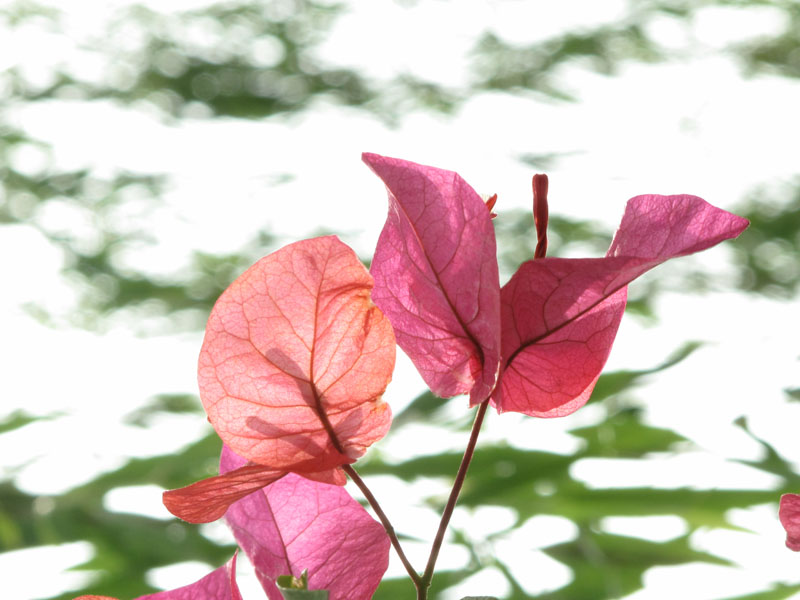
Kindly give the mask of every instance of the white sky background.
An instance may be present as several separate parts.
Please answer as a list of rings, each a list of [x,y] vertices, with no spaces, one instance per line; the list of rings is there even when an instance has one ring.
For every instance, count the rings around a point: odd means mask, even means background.
[[[595,219],[614,229],[629,197],[643,193],[693,193],[729,210],[757,183],[786,181],[798,174],[800,83],[771,77],[743,79],[736,65],[714,50],[749,36],[778,34],[785,25],[776,11],[753,9],[702,10],[688,32],[665,16],[652,21],[649,34],[687,58],[656,65],[630,64],[612,79],[572,66],[560,69],[560,81],[581,100],[575,104],[546,104],[531,95],[482,94],[471,99],[451,119],[424,113],[408,114],[395,131],[359,111],[321,105],[285,122],[187,121],[167,126],[152,113],[106,104],[66,102],[10,107],[13,121],[34,137],[53,144],[55,164],[66,169],[83,165],[108,173],[118,169],[175,174],[165,205],[151,224],[159,238],[172,241],[128,259],[160,273],[182,266],[192,247],[211,252],[235,251],[266,220],[272,230],[294,239],[322,227],[342,232],[342,238],[367,255],[374,246],[387,210],[382,183],[358,160],[364,150],[456,170],[481,193],[499,193],[497,211],[530,206],[530,170],[516,159],[526,153],[570,152],[550,172],[551,214]],[[121,417],[156,393],[195,392],[195,362],[202,334],[139,338],[122,324],[103,336],[76,330],[44,328],[18,307],[32,300],[56,309],[69,307],[73,294],[59,276],[61,256],[31,229],[5,227],[0,238],[0,321],[5,413],[21,408],[33,414],[66,413],[62,419],[39,423],[0,437],[0,474],[14,469],[19,487],[43,495],[60,493],[136,456],[150,456],[177,449],[207,431],[203,419],[173,417],[145,430],[120,425]],[[698,442],[699,452],[657,459],[644,473],[630,465],[596,461],[577,465],[575,475],[593,485],[739,487],[744,482],[770,490],[776,482],[723,462],[724,458],[757,458],[757,445],[728,423],[742,414],[788,458],[800,464],[796,433],[800,406],[785,404],[782,389],[797,386],[800,328],[795,305],[736,294],[727,289],[701,296],[665,292],[658,301],[659,324],[652,328],[631,317],[625,318],[606,370],[652,367],[689,338],[712,341],[682,364],[659,375],[636,395],[648,398],[648,421],[671,428]],[[614,21],[626,10],[624,2],[579,0],[547,4],[546,13],[525,2],[422,2],[410,8],[385,0],[351,0],[351,13],[340,20],[321,50],[327,60],[382,77],[401,71],[457,87],[468,80],[466,55],[480,31],[489,29],[511,42],[528,43],[578,27]],[[758,591],[772,582],[800,582],[800,557],[786,550],[773,506],[735,512],[734,521],[754,533],[704,532],[694,537],[695,546],[732,558],[740,568],[694,566],[654,569],[631,600],[676,596],[701,600]],[[63,570],[86,559],[91,548],[72,546],[0,554],[0,573],[15,573],[4,585],[4,598],[27,600],[62,592],[80,578]],[[554,422],[492,415],[481,437],[557,451],[572,452],[577,441],[565,431],[599,417],[591,408]],[[0,32],[0,70],[22,59],[34,75],[72,45],[63,36],[32,31]],[[430,539],[436,524],[430,513],[392,500],[410,495],[391,482],[375,481],[376,492],[399,529]],[[511,538],[495,551],[547,574],[524,584],[530,593],[563,585],[570,576],[535,549],[523,551]],[[79,35],[92,33],[119,2],[75,2],[67,14]],[[396,412],[423,388],[412,367],[403,361],[386,396]],[[606,522],[608,531],[669,537],[682,534],[682,521]],[[546,515],[524,529],[540,548],[572,537],[568,525]],[[168,518],[156,489],[108,500]],[[196,564],[154,574],[154,580],[168,588],[202,577],[209,566]],[[447,597],[502,591],[492,586],[501,575],[487,570]],[[451,436],[416,430],[413,444],[423,452],[450,447]],[[454,519],[478,529],[505,517],[457,511]],[[723,246],[696,259],[724,272],[729,255]],[[81,228],[87,216],[54,208],[48,219]],[[406,456],[409,443],[397,436],[384,444],[387,452]],[[15,166],[36,170],[39,158],[34,151],[15,157]],[[264,183],[284,171],[298,176],[280,187]],[[428,549],[410,548],[412,563],[422,565]],[[444,549],[442,567],[465,559]],[[82,68],[96,68],[79,54],[66,56]],[[248,577],[241,578],[251,600],[260,597]],[[201,4],[184,0],[167,4],[176,10]]]

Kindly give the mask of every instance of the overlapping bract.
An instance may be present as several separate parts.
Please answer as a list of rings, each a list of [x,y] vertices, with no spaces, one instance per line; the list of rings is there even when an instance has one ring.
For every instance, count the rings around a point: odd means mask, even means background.
[[[747,227],[747,220],[715,207],[694,196],[641,196],[631,199],[605,259],[571,259],[543,258],[524,263],[502,290],[496,280],[495,240],[488,211],[482,208],[478,195],[455,173],[400,160],[365,154],[363,159],[384,182],[389,192],[389,215],[377,247],[372,269],[376,282],[374,298],[396,328],[398,343],[410,356],[433,391],[445,397],[468,391],[471,405],[489,398],[499,411],[513,411],[541,417],[565,416],[585,404],[607,359],[626,304],[626,284],[664,260],[696,252],[738,235]],[[462,375],[456,383],[446,377],[450,371]],[[494,371],[500,347],[499,375]],[[468,378],[464,366],[470,365]]]
[[[290,474],[262,490],[238,501],[229,508],[225,518],[240,546],[254,565],[258,579],[270,600],[282,600],[274,581],[278,576],[291,574],[299,577],[304,568],[309,572],[309,589],[323,589],[329,592],[330,600],[366,600],[372,597],[388,565],[390,542],[385,530],[341,487],[312,481],[294,474]],[[220,464],[220,473],[234,472],[247,462],[224,446]]]
[[[351,249],[332,235],[293,243],[261,259],[236,280],[220,297],[210,315],[199,361],[198,376],[201,398],[212,425],[225,443],[250,462],[236,471],[165,493],[164,503],[175,515],[195,523],[218,519],[231,503],[292,471],[310,479],[343,485],[346,479],[339,466],[353,462],[388,431],[391,420],[390,408],[380,400],[394,369],[395,341],[390,323],[370,299],[372,279]]]
[[[779,517],[780,521],[787,533],[786,546],[790,549],[796,552],[800,552],[800,495],[796,494],[785,494],[780,498]]]

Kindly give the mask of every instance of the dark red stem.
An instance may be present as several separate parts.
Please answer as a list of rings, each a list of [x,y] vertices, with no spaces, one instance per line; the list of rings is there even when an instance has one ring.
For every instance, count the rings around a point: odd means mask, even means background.
[[[352,480],[360,489],[380,520],[393,546],[414,584],[418,589],[421,583],[421,579],[419,575],[413,568],[405,554],[402,548],[392,525],[375,497],[365,483],[351,465],[343,465],[344,470]]]
[[[534,219],[537,235],[537,244],[533,258],[545,258],[547,247],[548,204],[547,196],[548,192],[548,177],[544,174],[534,174],[532,185],[533,189],[533,209]]]
[[[488,399],[479,405],[475,418],[469,440],[466,448],[452,489],[440,521],[439,528],[436,535],[425,571],[417,588],[417,600],[426,600],[428,588],[432,580],[435,566],[445,533],[467,474],[468,469],[473,456],[479,434],[489,403]]]

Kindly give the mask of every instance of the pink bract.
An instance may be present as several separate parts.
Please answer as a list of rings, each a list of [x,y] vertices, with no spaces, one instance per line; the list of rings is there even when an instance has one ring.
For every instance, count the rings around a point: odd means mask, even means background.
[[[225,565],[218,568],[196,582],[173,590],[160,592],[139,597],[134,600],[243,600],[235,578],[236,570],[236,553]],[[73,600],[117,600],[111,597],[92,595],[83,595]]]
[[[140,597],[136,600],[243,600],[235,579],[236,567],[236,555],[234,554],[230,561],[195,583],[174,590],[161,592]]]
[[[503,365],[501,384],[492,399],[499,411],[509,410],[541,417],[558,417],[571,413],[587,401],[610,352],[625,306],[627,284],[650,269],[669,259],[701,251],[739,234],[749,225],[747,220],[715,207],[693,195],[668,196],[649,195],[632,198],[628,203],[620,226],[604,259],[567,259],[547,258],[524,263],[501,292],[503,331],[502,341]]]
[[[780,498],[779,517],[782,525],[787,532],[786,546],[790,549],[796,552],[800,552],[800,495],[796,494],[785,494]]]
[[[375,279],[374,302],[387,314],[393,325],[398,343],[411,358],[428,386],[439,396],[447,397],[469,392],[472,405],[486,400],[494,387],[499,365],[499,283],[494,232],[489,210],[478,194],[456,173],[372,154],[363,154],[363,161],[385,182],[389,195],[389,213],[372,261],[371,272]]]
[[[666,260],[700,251],[739,234],[749,225],[747,220],[715,207],[695,196],[641,196],[631,199],[606,257],[595,259],[538,258],[523,264],[501,291],[498,283],[494,236],[489,215],[477,194],[456,173],[366,153],[363,158],[388,187],[390,211],[376,250],[372,269],[376,282],[374,297],[396,328],[398,342],[409,355],[432,390],[443,397],[470,391],[470,405],[482,401],[487,390],[498,411],[512,411],[545,418],[569,415],[587,401],[607,359],[626,304],[626,286],[637,277]],[[541,200],[536,218],[540,244],[537,257],[544,255],[545,239],[547,178],[537,175],[533,185]],[[500,372],[495,376],[497,330],[500,334]]]
[[[390,323],[370,299],[372,279],[352,250],[333,235],[293,243],[256,262],[221,295],[210,315],[200,355],[198,373],[201,399],[210,421],[222,439],[241,457],[272,468],[298,472],[319,472],[352,462],[364,453],[367,447],[386,433],[391,421],[391,411],[381,398],[394,369],[395,343]]]
[[[340,466],[354,462],[372,443],[384,436],[391,423],[391,411],[381,397],[393,374],[396,342],[389,321],[371,301],[372,278],[351,249],[333,236],[297,241],[261,259],[231,284],[218,300],[211,313],[199,359],[198,376],[201,398],[211,423],[225,444],[251,462],[233,472],[164,493],[164,503],[172,513],[189,522],[208,522],[221,517],[230,504],[292,471],[311,479],[344,486],[346,479]]]
[[[309,589],[329,590],[331,600],[369,600],[376,589],[388,565],[390,542],[385,530],[342,487],[312,481],[294,474],[290,474],[260,491],[238,501],[229,508],[225,518],[241,547],[253,564],[260,582],[271,600],[283,600],[274,582],[278,576],[291,574],[298,577],[305,568],[309,572]],[[234,472],[247,462],[224,446],[220,463],[220,473]]]

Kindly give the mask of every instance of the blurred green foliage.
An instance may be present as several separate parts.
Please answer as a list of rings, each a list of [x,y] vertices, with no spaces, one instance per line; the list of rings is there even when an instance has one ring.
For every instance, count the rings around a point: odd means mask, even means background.
[[[739,213],[751,220],[751,225],[734,247],[737,254],[737,262],[740,266],[740,288],[786,299],[794,297],[800,285],[800,178],[780,186],[765,186],[748,194]]]
[[[466,89],[449,89],[406,73],[381,81],[342,66],[331,66],[316,50],[348,5],[308,0],[287,0],[265,3],[239,0],[190,11],[160,11],[134,4],[117,12],[105,31],[96,34],[91,49],[103,66],[102,75],[87,75],[65,63],[54,63],[50,72],[31,78],[21,64],[13,64],[0,75],[0,99],[4,97],[8,106],[57,100],[104,100],[157,110],[165,119],[234,117],[248,119],[267,119],[300,112],[321,101],[361,108],[389,123],[399,122],[403,115],[418,109],[449,113],[480,92],[539,93],[554,101],[570,99],[569,91],[559,86],[558,66],[572,62],[601,73],[612,74],[625,62],[665,60],[670,54],[647,35],[647,25],[660,15],[682,19],[689,28],[693,15],[702,8],[768,6],[783,12],[790,26],[777,38],[760,39],[728,48],[751,73],[774,72],[797,77],[800,51],[797,4],[788,0],[679,2],[653,0],[632,4],[628,15],[616,23],[562,34],[526,45],[508,43],[489,30],[477,39],[471,56],[473,79]],[[203,313],[213,302],[231,275],[280,243],[268,232],[245,242],[236,254],[215,258],[197,250],[172,281],[161,280],[145,272],[120,266],[114,257],[136,243],[154,244],[160,241],[142,232],[123,231],[114,215],[119,204],[138,201],[147,212],[158,206],[169,182],[169,174],[94,173],[84,170],[23,173],[14,169],[11,157],[19,147],[43,144],[11,124],[0,103],[0,176],[4,191],[0,209],[0,224],[25,224],[39,230],[64,252],[66,274],[83,299],[71,319],[84,327],[102,326],[104,317],[121,309],[146,305],[160,314],[192,309]],[[752,204],[752,225],[746,236],[762,249],[749,248],[739,277],[742,289],[760,293],[793,292],[800,277],[795,269],[800,246],[790,222],[779,215],[760,215],[761,203]],[[32,24],[53,32],[62,27],[68,10],[21,0],[0,9],[0,26],[10,29]],[[90,237],[52,229],[42,221],[43,209],[51,202],[74,204],[91,213],[95,230]],[[564,240],[595,243],[598,239],[590,224],[553,221],[553,230]],[[796,217],[800,183],[793,182],[793,202],[780,202],[777,210]],[[519,157],[525,162],[546,167],[559,159],[559,155]],[[526,254],[524,245],[505,258],[508,264],[519,264]],[[202,327],[203,318],[188,318],[189,327]],[[647,315],[649,308],[637,298],[633,305]],[[517,235],[519,227],[510,227],[508,235]]]
[[[329,65],[316,50],[347,5],[307,0],[264,2],[235,0],[192,11],[169,12],[133,5],[119,12],[106,30],[95,37],[91,50],[105,66],[102,77],[88,76],[56,62],[44,78],[31,79],[21,65],[13,64],[0,75],[0,226],[20,225],[40,231],[64,255],[64,274],[80,293],[72,320],[83,327],[102,327],[105,318],[121,310],[145,306],[165,316],[187,311],[195,317],[181,321],[199,329],[212,303],[237,273],[282,241],[270,231],[244,241],[238,251],[222,257],[193,249],[183,270],[169,279],[121,265],[116,256],[131,245],[159,243],[147,232],[120,228],[118,208],[136,202],[146,214],[161,204],[170,174],[98,173],[85,169],[24,172],[14,167],[13,153],[26,146],[48,148],[9,120],[8,107],[57,100],[105,100],[156,112],[168,123],[188,118],[278,119],[302,112],[322,101],[358,108],[393,125],[414,109],[452,114],[467,99],[486,91],[539,95],[548,101],[571,101],[573,95],[559,82],[558,67],[574,63],[603,74],[613,74],[627,61],[661,61],[670,54],[647,34],[647,25],[658,16],[671,16],[688,26],[695,12],[705,7],[769,6],[785,15],[786,28],[776,36],[727,47],[749,74],[771,73],[800,78],[800,6],[793,0],[705,0],[701,2],[653,0],[631,3],[628,15],[614,24],[561,34],[530,44],[509,43],[489,30],[477,37],[471,57],[473,78],[466,89],[450,89],[407,73],[380,80],[341,65]],[[654,453],[680,452],[689,442],[676,433],[645,424],[640,410],[625,401],[640,380],[688,356],[697,346],[690,344],[652,370],[609,372],[600,378],[592,402],[605,404],[609,417],[600,424],[571,432],[584,442],[574,455],[520,450],[504,444],[482,445],[472,465],[459,505],[466,507],[490,505],[512,508],[518,517],[510,529],[481,540],[472,540],[468,531],[454,530],[454,541],[464,546],[472,559],[464,570],[436,572],[434,590],[443,590],[485,567],[496,567],[507,579],[514,599],[527,597],[512,571],[489,552],[477,552],[537,514],[559,515],[576,523],[576,539],[544,549],[546,553],[573,569],[574,580],[564,588],[540,596],[573,600],[613,598],[639,589],[644,571],[653,566],[722,560],[691,548],[689,536],[702,527],[728,527],[727,510],[775,501],[780,493],[800,490],[800,478],[767,441],[759,440],[765,457],[746,464],[783,478],[780,490],[589,489],[570,475],[570,467],[581,458],[612,457],[645,460]],[[172,489],[215,472],[220,443],[213,433],[176,454],[129,461],[126,465],[56,497],[35,497],[16,489],[11,478],[0,481],[0,552],[54,543],[89,541],[96,555],[80,568],[100,573],[91,586],[55,597],[60,600],[91,592],[127,598],[154,591],[143,579],[148,569],[194,558],[217,566],[229,559],[233,548],[210,542],[195,526],[108,511],[103,504],[104,495],[117,487],[152,484]],[[800,277],[800,179],[779,188],[754,189],[743,201],[743,212],[753,224],[735,245],[741,290],[786,298],[796,296]],[[687,534],[661,544],[604,532],[600,523],[605,516],[679,514],[689,526]],[[409,482],[423,476],[451,480],[461,456],[455,453],[419,457],[400,465],[388,464],[374,451],[360,468],[363,474],[390,474]],[[510,212],[495,221],[505,275],[533,255],[531,214]],[[593,223],[551,218],[551,250],[555,255],[579,246],[602,255],[611,236]],[[0,8],[0,29],[10,30],[32,24],[59,32],[68,9],[15,1]],[[448,418],[441,401],[426,393],[395,417],[393,432],[419,422],[466,429],[469,420]],[[144,427],[160,414],[199,411],[194,396],[162,394],[130,413],[126,422]],[[54,227],[41,216],[52,203],[63,203],[90,214],[91,235]],[[409,580],[385,580],[376,595],[380,600],[411,596]],[[0,436],[32,424],[42,418],[17,412],[0,419]],[[630,307],[647,316],[658,284],[647,282]],[[740,599],[782,599],[800,591],[800,586],[785,585]],[[519,160],[542,169],[557,163],[561,154],[521,156]],[[441,498],[427,498],[429,504],[440,510]],[[786,396],[798,399],[794,388]]]

